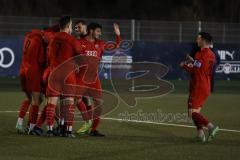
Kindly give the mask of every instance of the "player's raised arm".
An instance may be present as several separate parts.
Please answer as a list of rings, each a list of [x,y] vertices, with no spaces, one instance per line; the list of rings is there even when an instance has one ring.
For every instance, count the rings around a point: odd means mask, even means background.
[[[113,24],[114,30],[114,32],[116,36],[116,43],[118,47],[121,41],[121,39],[120,34],[121,34],[119,26],[117,23],[115,23]]]
[[[119,26],[117,23],[113,23],[113,27],[116,38],[115,41],[117,49],[118,48],[121,42],[121,37],[120,36],[121,34]],[[107,47],[105,45],[108,43],[106,41],[102,41],[102,47],[104,51],[104,47]]]

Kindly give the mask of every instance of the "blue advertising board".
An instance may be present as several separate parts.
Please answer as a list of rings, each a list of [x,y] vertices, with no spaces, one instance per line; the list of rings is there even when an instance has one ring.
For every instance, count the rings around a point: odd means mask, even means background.
[[[186,54],[188,54],[191,52],[193,45],[190,43],[165,43],[149,42],[137,41],[135,42],[125,41],[120,45],[120,49],[111,50],[107,50],[102,58],[102,62],[101,66],[102,70],[101,75],[102,78],[108,78],[108,70],[112,67],[116,67],[126,69],[131,69],[131,64],[135,62],[142,62],[146,61],[153,62],[158,62],[168,66],[169,72],[165,78],[172,79],[184,79],[188,78],[188,74],[179,67],[180,61],[184,59]],[[0,77],[18,76],[19,72],[19,68],[21,63],[22,48],[23,42],[23,37],[14,37],[10,38],[0,38]],[[240,79],[240,44],[215,44],[215,46],[217,53],[220,57],[221,61],[216,71],[216,78],[221,79]]]

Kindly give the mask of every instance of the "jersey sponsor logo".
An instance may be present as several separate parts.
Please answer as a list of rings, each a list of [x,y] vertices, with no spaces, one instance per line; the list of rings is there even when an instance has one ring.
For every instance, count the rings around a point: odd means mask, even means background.
[[[89,56],[97,56],[97,51],[86,51],[86,55]]]
[[[14,62],[15,58],[14,52],[9,48],[5,47],[4,47],[0,49],[0,67],[4,68],[8,68],[12,66]],[[8,53],[9,54],[11,58],[9,58],[11,59],[7,61],[9,62],[4,62],[6,61],[5,58],[5,57]]]

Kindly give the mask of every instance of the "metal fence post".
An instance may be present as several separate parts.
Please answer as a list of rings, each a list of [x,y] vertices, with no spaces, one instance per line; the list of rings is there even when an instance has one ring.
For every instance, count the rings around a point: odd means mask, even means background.
[[[52,26],[53,23],[51,18],[49,18],[49,26]]]
[[[133,18],[131,21],[131,40],[134,41],[135,41],[135,20]]]
[[[179,43],[183,42],[182,41],[182,23],[180,23],[179,26]]]
[[[202,28],[202,24],[201,21],[198,21],[198,32],[201,32]]]

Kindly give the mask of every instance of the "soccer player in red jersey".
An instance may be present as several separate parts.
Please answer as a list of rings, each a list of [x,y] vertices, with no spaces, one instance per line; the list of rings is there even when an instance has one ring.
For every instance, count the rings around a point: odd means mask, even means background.
[[[64,100],[67,100],[63,107],[67,112],[66,118],[67,128],[67,137],[76,137],[72,133],[73,118],[74,112],[74,95],[70,95],[68,96],[63,93],[67,92],[74,93],[74,90],[66,91],[66,85],[61,82],[74,85],[76,83],[76,79],[75,74],[72,74],[65,79],[61,74],[57,75],[54,82],[50,80],[51,75],[55,73],[61,65],[69,59],[73,57],[76,53],[80,53],[82,51],[81,46],[77,40],[71,35],[72,31],[72,21],[69,16],[65,16],[59,20],[60,32],[56,33],[53,40],[50,43],[48,47],[48,53],[50,61],[50,74],[48,80],[48,85],[46,93],[47,98],[46,117],[48,130],[47,133],[48,136],[53,136],[53,130],[55,111],[56,106],[60,96],[64,96]],[[59,90],[54,89],[56,86]],[[68,67],[70,66],[66,66],[66,68]],[[75,88],[70,88],[73,89]]]
[[[80,134],[84,134],[88,132],[92,125],[92,121],[89,114],[92,108],[92,102],[90,97],[82,96],[77,98],[77,107],[80,112],[81,112],[83,120],[85,121],[83,125],[80,129],[78,129],[77,133]],[[79,20],[75,22],[75,28],[74,26],[75,34],[76,38],[78,39],[82,39],[86,37],[87,35],[87,26],[85,21],[83,20]]]
[[[197,41],[198,47],[202,48],[196,53],[194,58],[187,56],[186,60],[180,63],[180,66],[190,73],[191,75],[188,104],[189,114],[189,115],[192,119],[194,123],[197,128],[197,136],[198,140],[203,141],[201,142],[211,141],[219,129],[219,127],[215,126],[204,117],[200,112],[202,107],[204,103],[207,99],[211,92],[210,93],[211,87],[211,76],[213,67],[216,62],[215,61],[215,56],[213,52],[211,51],[210,47],[212,40],[212,36],[208,33],[204,32],[200,32],[197,37]],[[207,127],[208,129],[208,136],[206,140],[203,128],[203,127]]]
[[[82,119],[85,121],[83,125],[77,132],[77,133],[82,134],[84,134],[89,131],[90,128],[92,124],[92,122],[88,110],[89,112],[92,108],[92,102],[90,98],[85,96],[79,96],[81,97],[77,97],[77,107],[79,111],[80,111],[82,115]],[[77,39],[81,39],[86,37],[87,33],[87,26],[85,21],[83,20],[79,20],[75,22],[74,30],[75,32],[75,36]]]
[[[22,89],[25,92],[26,96],[25,100],[22,103],[20,107],[19,117],[17,123],[16,127],[18,131],[23,132],[23,128],[22,127],[23,123],[23,119],[25,115],[28,110],[28,106],[30,106],[29,115],[29,121],[30,125],[29,128],[29,132],[32,130],[36,123],[38,115],[39,106],[41,102],[42,82],[42,76],[45,65],[44,42],[43,36],[43,32],[40,30],[33,29],[30,33],[27,33],[24,39],[23,52],[22,61],[20,69],[20,77]]]
[[[58,33],[59,31],[59,25],[54,25],[44,30],[44,39],[45,43],[46,65],[45,70],[44,70],[42,79],[43,83],[43,92],[46,98],[46,91],[48,79],[49,73],[50,75],[49,57],[47,53],[47,48],[49,44],[53,39],[57,31]],[[45,105],[38,117],[36,125],[32,131],[32,134],[40,136],[43,134],[42,126],[45,121],[46,117],[46,111],[47,105]]]
[[[102,33],[102,27],[100,24],[96,23],[90,23],[87,27],[87,35],[83,38],[79,39],[79,43],[80,41],[83,49],[84,47],[84,51],[80,53],[88,58],[89,62],[85,62],[88,64],[88,69],[96,69],[92,72],[95,73],[95,81],[90,83],[83,80],[84,78],[85,71],[84,70],[80,68],[80,72],[77,75],[77,84],[80,85],[84,85],[88,87],[90,89],[88,89],[84,92],[83,96],[88,96],[92,98],[93,98],[93,109],[92,114],[93,121],[92,128],[89,135],[94,136],[105,136],[97,131],[98,126],[100,121],[100,116],[102,108],[100,102],[102,98],[102,89],[100,80],[98,76],[98,66],[100,62],[102,55],[104,51],[105,43],[104,41],[100,40],[100,37]],[[118,25],[114,23],[114,31],[116,35],[117,46],[120,42],[120,30]],[[92,61],[91,59],[92,56]]]
[[[77,39],[84,38],[87,34],[87,26],[85,21],[83,20],[79,20],[75,22],[74,31],[75,31],[75,35]]]

